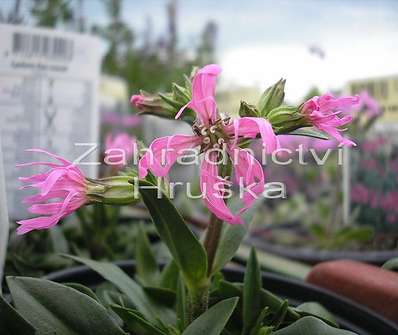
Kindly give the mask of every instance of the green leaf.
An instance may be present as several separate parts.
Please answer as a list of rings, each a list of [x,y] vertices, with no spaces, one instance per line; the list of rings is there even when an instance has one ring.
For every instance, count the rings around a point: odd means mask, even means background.
[[[216,296],[223,299],[233,297],[242,297],[243,284],[239,283],[235,284],[221,279],[218,289],[211,293]],[[272,293],[262,288],[260,292],[261,304],[261,308],[268,307],[271,313],[277,313],[284,301],[280,298]],[[287,311],[287,316],[291,319],[296,320],[301,316],[290,306]]]
[[[242,334],[249,334],[251,330],[255,325],[257,318],[261,311],[261,277],[260,270],[257,259],[255,250],[256,249],[252,248],[250,254],[249,259],[247,263],[246,270],[244,277],[243,296],[243,330]]]
[[[287,135],[295,135],[311,137],[319,139],[328,140],[329,138],[328,136],[321,132],[315,129],[315,128],[306,127],[304,128],[297,129],[288,133]]]
[[[121,318],[127,327],[127,329],[135,334],[150,335],[168,335],[153,324],[152,324],[136,311],[131,309],[116,305],[111,305],[112,310]]]
[[[215,256],[213,266],[212,273],[215,273],[223,269],[224,266],[233,258],[247,233],[248,227],[252,221],[253,217],[257,210],[258,206],[260,202],[256,202],[252,207],[245,212],[242,216],[243,221],[248,223],[244,225],[224,225],[224,227]],[[238,210],[238,205],[233,202],[231,204],[231,208],[234,212]]]
[[[175,303],[176,299],[176,292],[169,289],[158,287],[153,287],[148,286],[144,287],[144,290],[147,294],[149,296],[161,304],[166,306],[173,307]]]
[[[386,262],[382,265],[382,268],[389,270],[397,270],[398,268],[398,258],[394,258],[392,259],[391,259]]]
[[[213,306],[207,311],[201,315],[190,324],[182,334],[183,335],[219,335],[223,330],[234,310],[238,302],[239,298],[231,298],[219,302]]]
[[[298,311],[300,315],[309,316],[313,316],[317,317],[321,319],[330,325],[334,327],[338,327],[338,325],[335,319],[331,313],[325,308],[323,306],[316,302],[306,302],[296,307],[296,311]]]
[[[262,117],[267,116],[268,112],[277,107],[281,105],[284,99],[285,94],[284,92],[284,88],[286,80],[281,79],[273,85],[267,88],[264,92],[260,98],[258,105],[258,109]]]
[[[77,283],[63,283],[63,285],[70,287],[94,299],[98,301],[98,298],[94,292],[89,288],[81,284]]]
[[[167,246],[174,260],[179,267],[189,285],[193,287],[200,286],[206,278],[207,270],[207,259],[205,250],[198,240],[188,227],[179,213],[168,198],[163,193],[162,198],[158,198],[158,191],[154,188],[155,186],[145,181],[140,180],[140,191],[143,199],[151,215],[153,221],[161,238]]]
[[[307,316],[282,329],[271,334],[276,335],[355,335],[355,333],[349,331],[343,330],[336,328],[330,326],[321,320],[317,318],[311,316]]]
[[[247,229],[245,225],[227,225],[223,230],[215,256],[214,261],[212,272],[213,273],[220,271],[233,257],[238,249],[245,236],[247,232]]]
[[[146,233],[143,227],[141,222],[138,227],[138,230],[136,242],[136,250],[135,254],[136,262],[136,269],[138,277],[143,284],[147,286],[156,286],[158,282],[159,278],[159,271],[157,262],[155,257],[152,251],[150,243]]]
[[[163,269],[161,273],[160,280],[160,287],[165,288],[172,289],[170,290],[176,291],[177,289],[177,284],[179,276],[179,269],[175,262],[172,259]]]
[[[115,323],[110,317],[105,308],[96,301],[85,294],[66,286],[57,283],[42,279],[23,277],[8,277],[7,282],[15,305],[20,314],[25,318],[37,329],[38,334],[87,335],[94,334],[92,335],[126,334]]]
[[[180,276],[178,281],[177,290],[177,300],[176,304],[177,318],[178,328],[182,331],[186,328],[187,322],[187,305],[186,290],[182,276]]]
[[[89,267],[99,274],[105,279],[115,285],[121,292],[125,294],[142,314],[149,320],[155,322],[159,318],[171,323],[174,322],[175,318],[171,310],[156,303],[148,297],[141,286],[140,286],[131,278],[117,266],[111,263],[101,262],[91,260],[69,255],[66,256]]]
[[[0,329],[2,332],[2,334],[19,335],[35,335],[36,331],[32,324],[25,319],[0,295]]]

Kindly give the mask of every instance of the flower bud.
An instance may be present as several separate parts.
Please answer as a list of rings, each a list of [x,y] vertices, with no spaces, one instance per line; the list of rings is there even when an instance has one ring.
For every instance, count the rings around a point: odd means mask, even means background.
[[[125,175],[123,176],[114,176],[100,179],[96,180],[87,178],[87,197],[90,202],[99,202],[104,204],[119,205],[125,205],[137,203],[140,199],[135,196],[134,188],[133,184],[128,182],[132,180],[132,176]]]
[[[277,134],[285,134],[300,128],[312,126],[312,125],[304,116],[297,107],[289,106],[281,106],[273,109],[268,113],[267,118],[270,123]]]
[[[280,79],[279,81],[265,90],[260,99],[258,105],[258,109],[261,116],[267,116],[270,111],[280,106],[283,102],[285,94],[284,89],[286,80]]]
[[[256,107],[245,102],[246,101],[241,101],[239,112],[239,116],[244,117],[259,117],[259,113]]]
[[[173,118],[175,114],[174,114],[174,109],[170,108],[169,104],[164,101],[160,96],[156,95],[152,95],[141,91],[141,94],[137,95],[133,95],[130,100],[130,104],[134,107],[138,109],[139,114],[148,114],[155,115],[168,118]]]

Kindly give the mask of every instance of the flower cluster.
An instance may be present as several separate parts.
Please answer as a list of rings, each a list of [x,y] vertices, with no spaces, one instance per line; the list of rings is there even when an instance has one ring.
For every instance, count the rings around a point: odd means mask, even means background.
[[[131,102],[141,113],[149,113],[165,117],[183,118],[192,125],[192,135],[178,134],[158,138],[153,141],[138,163],[138,173],[140,178],[145,178],[149,172],[158,177],[166,176],[176,161],[184,155],[185,150],[199,148],[203,158],[200,168],[200,186],[206,206],[218,219],[232,224],[243,223],[241,214],[250,207],[264,190],[265,180],[263,167],[245,146],[259,137],[267,153],[272,153],[280,147],[278,133],[286,134],[295,129],[312,126],[330,135],[341,145],[355,145],[352,141],[342,136],[342,128],[351,122],[352,115],[342,115],[358,103],[358,96],[337,98],[330,94],[314,97],[298,107],[283,106],[285,80],[280,80],[272,87],[266,90],[261,98],[258,107],[242,102],[241,106],[240,117],[232,119],[219,113],[215,97],[216,81],[221,69],[218,65],[210,64],[198,70],[194,75],[191,82],[184,87],[174,84],[172,93],[155,96],[144,94],[132,95]],[[87,179],[77,167],[63,158],[47,153],[58,160],[59,164],[34,162],[23,165],[45,165],[51,167],[48,172],[22,178],[22,181],[39,190],[39,194],[24,200],[31,205],[29,211],[43,216],[38,218],[20,221],[19,233],[24,233],[34,229],[43,229],[51,227],[61,219],[85,204],[95,201],[111,201],[125,203],[130,197],[131,190],[125,184],[128,180],[107,180],[98,181]],[[131,157],[135,140],[127,134],[120,134],[116,137],[108,136],[106,140],[106,153],[115,150],[123,150],[127,160]],[[225,194],[235,181],[244,188],[241,207],[237,212],[233,213],[226,203]],[[227,162],[220,158],[226,153],[228,158]],[[113,197],[117,189],[118,198]],[[45,152],[37,149],[32,151]],[[233,175],[233,180],[228,179]]]
[[[139,163],[139,177],[144,178],[149,170],[156,176],[166,176],[179,156],[183,154],[185,149],[200,146],[203,153],[208,152],[207,159],[203,160],[200,169],[200,184],[206,206],[220,219],[229,223],[243,223],[240,214],[252,205],[258,195],[264,191],[264,174],[261,164],[248,152],[238,147],[239,141],[246,138],[253,139],[260,135],[264,144],[271,153],[278,147],[277,138],[273,131],[271,124],[265,118],[247,117],[242,117],[232,121],[228,118],[222,118],[218,111],[215,99],[216,78],[222,70],[216,65],[208,65],[198,71],[192,80],[192,99],[176,113],[178,119],[187,107],[196,112],[197,119],[192,128],[194,135],[175,135],[163,137],[154,140],[149,147],[150,151],[143,156]],[[214,187],[215,183],[225,187],[230,186],[230,181],[224,178],[221,172],[218,149],[225,150],[229,155],[233,168],[235,179],[242,181],[245,186],[252,186],[250,192],[246,191],[243,197],[243,206],[238,213],[232,213],[223,199],[223,187]],[[166,151],[166,164],[162,166],[160,155]]]

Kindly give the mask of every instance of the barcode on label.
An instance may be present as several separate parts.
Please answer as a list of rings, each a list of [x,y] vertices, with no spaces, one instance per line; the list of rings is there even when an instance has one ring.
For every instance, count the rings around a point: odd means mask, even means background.
[[[73,58],[74,46],[73,40],[65,38],[35,34],[19,33],[14,33],[12,40],[12,50],[14,55],[19,55],[27,57],[37,57],[46,58],[52,60],[56,60],[69,61]]]

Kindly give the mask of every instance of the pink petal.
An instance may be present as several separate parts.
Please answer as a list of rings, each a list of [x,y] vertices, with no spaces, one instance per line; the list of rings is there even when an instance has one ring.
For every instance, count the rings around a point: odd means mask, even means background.
[[[232,224],[242,224],[243,222],[241,218],[237,215],[234,215],[227,206],[223,197],[224,194],[222,190],[229,182],[222,182],[218,173],[218,166],[213,163],[217,156],[213,155],[209,158],[213,160],[211,161],[206,160],[208,159],[204,159],[201,166],[200,177],[200,183],[201,191],[204,197],[205,204],[212,213],[216,215],[219,219]]]
[[[227,132],[235,137],[235,141],[237,141],[238,137],[251,138],[256,138],[258,134],[260,134],[263,142],[263,144],[266,149],[267,153],[271,153],[278,149],[279,146],[277,137],[274,132],[271,124],[267,120],[263,118],[251,117],[243,117],[241,118],[235,119],[232,127],[230,126],[226,128]]]
[[[43,153],[49,156],[58,160],[65,165],[71,165],[72,163],[65,159],[60,156],[53,154],[45,150],[37,148],[31,148],[33,149],[29,149],[25,150],[28,152],[32,152]]]
[[[147,174],[149,169],[154,175],[162,177],[167,175],[169,171],[179,156],[183,155],[185,149],[193,148],[200,144],[201,138],[197,136],[187,135],[174,135],[172,136],[161,137],[154,140],[151,144],[148,150],[140,160],[138,165],[139,175],[140,178],[144,178]]]
[[[331,111],[335,110],[342,111],[348,111],[350,110],[360,101],[359,96],[349,96],[335,97],[331,94],[325,94],[321,96],[320,96],[318,100],[320,110],[323,111]]]
[[[56,202],[52,203],[35,204],[28,208],[28,211],[33,214],[46,215],[51,215],[59,213],[62,208],[63,202]]]
[[[245,191],[243,195],[243,199],[244,207],[238,213],[242,213],[252,205],[264,191],[264,184],[265,186],[263,169],[260,163],[246,150],[236,147],[229,150],[229,154],[233,165],[233,169],[235,176],[236,183],[245,187]]]
[[[58,180],[65,175],[66,171],[65,169],[55,169],[51,171],[50,171],[47,177],[44,181],[37,183],[33,185],[31,185],[40,189],[40,194],[44,196],[45,195],[50,191]]]
[[[196,112],[198,118],[203,124],[208,125],[210,121],[215,121],[217,114],[217,109],[215,101],[215,95],[216,81],[217,77],[221,71],[221,68],[215,64],[210,64],[198,70],[193,79],[192,84],[192,98],[189,103],[180,109],[175,118],[179,118],[183,111],[188,107],[192,109]]]
[[[31,205],[41,203],[50,199],[64,198],[66,197],[68,192],[66,191],[50,191],[52,192],[48,192],[45,196],[38,194],[30,196],[24,198],[23,203]]]
[[[33,230],[49,229],[50,228],[57,224],[60,219],[60,217],[56,215],[52,215],[54,216],[46,216],[19,221],[16,223],[20,225],[17,229],[17,234],[20,235],[24,234]]]

